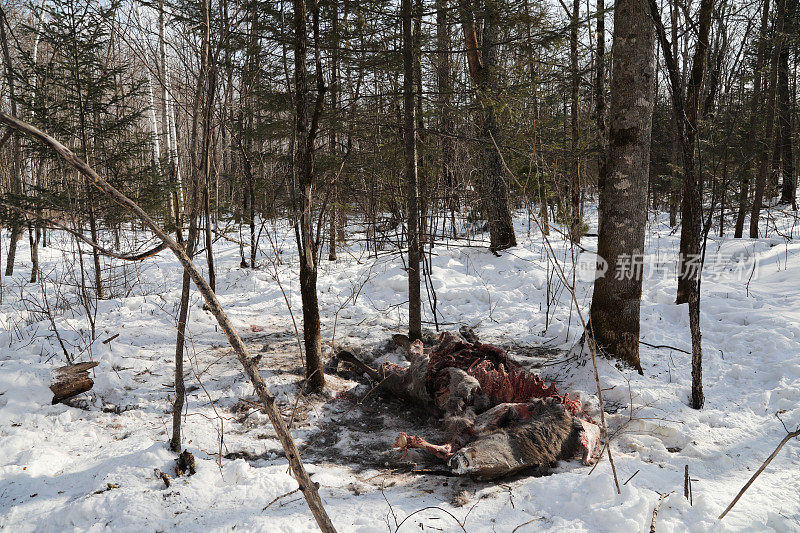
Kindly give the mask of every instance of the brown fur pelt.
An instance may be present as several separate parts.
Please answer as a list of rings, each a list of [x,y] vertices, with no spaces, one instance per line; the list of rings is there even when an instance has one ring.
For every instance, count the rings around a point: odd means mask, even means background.
[[[549,399],[536,399],[528,404],[503,404],[497,407],[511,406],[497,422],[481,428],[466,445],[457,450],[448,461],[456,474],[469,474],[485,480],[511,474],[527,468],[548,468],[561,459],[571,459],[579,452],[583,427],[581,421],[568,412],[564,405]]]

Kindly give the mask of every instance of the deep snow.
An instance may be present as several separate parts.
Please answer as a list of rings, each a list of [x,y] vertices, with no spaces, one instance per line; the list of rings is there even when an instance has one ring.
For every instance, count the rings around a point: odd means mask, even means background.
[[[786,433],[800,423],[800,280],[800,244],[790,239],[795,217],[775,212],[769,235],[758,239],[709,238],[708,267],[702,286],[702,319],[706,407],[699,412],[689,408],[690,356],[674,349],[641,347],[644,377],[601,360],[600,372],[620,484],[637,474],[616,495],[607,458],[591,473],[577,462],[561,463],[551,477],[519,477],[496,485],[440,476],[410,475],[392,468],[403,461],[390,448],[395,430],[414,418],[398,405],[354,404],[368,389],[343,377],[330,376],[328,396],[298,401],[294,434],[301,448],[310,445],[306,464],[339,531],[394,531],[405,518],[425,507],[402,524],[401,531],[429,530],[468,531],[647,531],[660,493],[668,493],[658,514],[657,531],[750,530],[800,531],[800,443],[791,440],[722,523],[716,518]],[[174,455],[168,451],[176,309],[180,291],[180,269],[168,251],[137,265],[115,265],[118,289],[96,312],[96,341],[89,347],[89,322],[69,286],[59,295],[56,280],[79,280],[69,241],[54,233],[52,246],[41,251],[46,293],[65,347],[79,360],[98,359],[94,390],[65,405],[50,405],[49,371],[65,362],[48,318],[34,309],[42,299],[42,285],[25,283],[29,275],[27,239],[21,240],[15,276],[4,280],[4,302],[0,314],[0,528],[12,531],[113,530],[213,530],[314,531],[316,527],[299,492],[275,500],[296,488],[267,419],[239,399],[254,400],[252,389],[197,295],[193,292],[186,382],[190,389],[183,444],[199,459],[197,475],[175,479],[167,489],[153,471],[173,472]],[[563,350],[540,370],[547,377],[558,379],[560,391],[576,391],[596,410],[592,367],[576,354],[564,355],[577,341],[582,329],[569,295],[551,271],[541,235],[521,217],[516,221],[520,246],[496,257],[481,248],[440,245],[434,249],[432,279],[444,328],[470,325],[486,340],[517,348],[517,355],[543,352],[539,347]],[[301,369],[288,302],[297,321],[301,318],[293,234],[286,226],[270,226],[258,270],[239,269],[238,245],[219,239],[215,247],[220,300],[254,353],[262,353],[261,372],[289,416],[295,406]],[[390,253],[375,259],[354,243],[335,263],[322,260],[318,286],[325,342],[341,344],[357,345],[366,356],[405,326],[406,280],[399,256]],[[674,305],[675,276],[660,271],[675,262],[678,235],[652,214],[648,230],[641,340],[689,351],[687,307]],[[567,276],[577,278],[576,297],[584,314],[589,305],[596,238],[584,238],[585,252],[570,249],[554,234],[553,245]],[[693,505],[683,498],[684,468],[688,463],[693,481]]]

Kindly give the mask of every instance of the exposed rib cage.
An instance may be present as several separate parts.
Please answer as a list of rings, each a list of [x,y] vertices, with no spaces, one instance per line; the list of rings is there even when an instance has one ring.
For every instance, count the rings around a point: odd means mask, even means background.
[[[480,385],[482,392],[488,396],[494,405],[505,403],[520,403],[529,401],[534,398],[552,398],[561,403],[574,415],[585,417],[580,400],[570,399],[568,395],[560,395],[554,383],[549,385],[537,375],[527,371],[511,360],[503,350],[494,346],[480,343],[472,344],[461,342],[445,343],[431,353],[426,378],[426,386],[433,399],[448,390],[450,375],[443,370],[451,367],[460,368],[476,379]]]

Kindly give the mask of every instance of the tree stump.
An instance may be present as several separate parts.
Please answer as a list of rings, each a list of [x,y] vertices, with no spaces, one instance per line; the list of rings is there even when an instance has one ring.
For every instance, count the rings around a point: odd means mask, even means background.
[[[93,387],[94,382],[89,376],[89,370],[97,366],[100,362],[83,362],[58,368],[53,371],[52,382],[50,388],[54,395],[52,404],[55,404],[89,390]]]

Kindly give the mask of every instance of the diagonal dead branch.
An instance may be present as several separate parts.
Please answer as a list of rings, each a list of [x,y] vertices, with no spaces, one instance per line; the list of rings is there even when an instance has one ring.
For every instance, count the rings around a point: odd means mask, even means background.
[[[739,500],[745,492],[753,483],[756,479],[766,468],[777,455],[785,444],[792,439],[800,436],[800,427],[798,429],[787,433],[775,449],[748,481],[742,488],[733,500],[718,518],[719,520],[723,519]]]
[[[33,138],[50,147],[89,180],[91,184],[143,222],[174,254],[201,293],[209,309],[224,332],[251,382],[260,400],[264,403],[266,410],[309,507],[320,529],[324,532],[336,532],[334,527],[324,508],[315,483],[311,479],[304,467],[295,443],[275,403],[275,397],[271,394],[252,359],[247,348],[217,299],[216,295],[189,257],[185,250],[138,205],[111,185],[86,163],[65,146],[50,136],[36,128],[6,113],[0,112],[0,121],[23,134]]]

